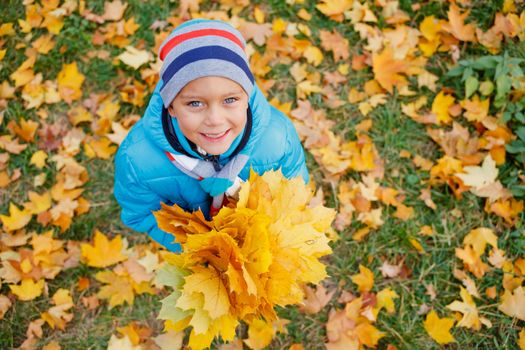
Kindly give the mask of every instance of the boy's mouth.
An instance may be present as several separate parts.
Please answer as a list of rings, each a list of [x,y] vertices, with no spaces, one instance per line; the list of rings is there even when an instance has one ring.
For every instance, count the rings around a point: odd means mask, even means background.
[[[206,140],[210,142],[215,142],[222,141],[229,133],[231,129],[229,129],[225,131],[220,133],[200,133],[205,139]]]

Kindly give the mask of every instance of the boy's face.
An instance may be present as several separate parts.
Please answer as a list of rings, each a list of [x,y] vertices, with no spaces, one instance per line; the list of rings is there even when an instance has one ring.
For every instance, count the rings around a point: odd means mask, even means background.
[[[185,136],[208,153],[214,155],[219,155],[226,152],[236,137],[244,131],[247,120],[248,96],[240,85],[230,79],[214,76],[209,76],[196,79],[187,84],[177,95],[168,109],[171,116],[177,118],[180,129]]]

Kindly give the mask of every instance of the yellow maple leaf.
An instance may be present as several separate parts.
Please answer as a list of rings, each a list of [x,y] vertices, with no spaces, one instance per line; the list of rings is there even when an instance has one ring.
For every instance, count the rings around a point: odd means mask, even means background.
[[[469,100],[464,100],[460,102],[461,107],[465,109],[464,115],[467,120],[473,122],[475,121],[482,122],[488,117],[490,103],[490,99],[480,100],[479,96],[476,94]]]
[[[377,296],[377,304],[375,308],[373,309],[377,317],[377,314],[382,308],[386,309],[388,313],[392,314],[395,310],[394,298],[395,300],[399,297],[397,293],[389,288],[386,288],[377,293],[376,298]]]
[[[93,116],[88,110],[81,106],[78,106],[74,107],[68,111],[68,116],[70,121],[73,126],[77,126],[79,123],[86,122],[90,122],[93,120]]]
[[[453,105],[455,101],[453,96],[447,94],[446,95],[444,91],[440,91],[433,101],[431,111],[436,115],[437,119],[440,124],[446,124],[451,123],[452,119],[449,112],[449,108]]]
[[[497,248],[497,242],[498,238],[490,228],[483,228],[472,229],[465,237],[463,241],[464,245],[471,245],[478,256],[480,256],[483,254],[487,244],[491,245],[493,248]]]
[[[29,190],[28,195],[30,202],[25,203],[24,207],[32,214],[39,214],[48,210],[51,206],[51,195],[49,191],[44,192],[40,195],[37,193]]]
[[[214,268],[208,268],[197,266],[192,269],[193,273],[186,277],[183,292],[190,294],[197,292],[203,294],[204,298],[204,302],[203,309],[206,310],[211,318],[215,319],[228,313],[229,311],[230,303],[226,289],[220,278],[220,276]]]
[[[244,343],[251,349],[256,350],[261,350],[269,345],[275,333],[274,327],[271,322],[266,322],[260,319],[256,319],[248,324],[248,338],[244,339]]]
[[[348,101],[351,103],[357,103],[363,101],[367,96],[367,94],[358,90],[354,88],[351,88],[348,95]]]
[[[501,303],[498,308],[499,310],[512,317],[516,317],[521,320],[525,322],[525,287],[519,286],[512,291],[506,290],[501,298]]]
[[[70,105],[74,100],[78,100],[82,96],[82,92],[81,88],[83,83],[85,79],[84,75],[78,71],[77,64],[78,63],[74,62],[69,64],[64,64],[61,70],[58,75],[57,80],[60,97]]]
[[[395,217],[400,219],[404,221],[406,221],[414,217],[414,209],[413,207],[409,207],[401,203],[399,203],[396,207],[396,212],[392,215]]]
[[[14,98],[15,87],[10,86],[7,80],[4,80],[0,85],[0,98],[9,99]],[[1,121],[1,117],[0,119]]]
[[[446,183],[450,178],[454,174],[462,172],[463,169],[461,161],[452,157],[446,155],[439,159],[437,163],[430,169],[431,180],[430,181],[431,184],[440,183]]]
[[[220,334],[223,340],[227,342],[232,341],[235,337],[235,329],[238,324],[236,318],[229,315],[224,315],[218,319],[210,328],[207,332],[201,334],[197,334],[194,329],[190,332],[190,336],[188,344],[191,349],[200,350],[209,348],[214,336]]]
[[[371,324],[367,322],[363,322],[358,324],[352,332],[352,333],[356,334],[359,341],[362,344],[372,348],[375,348],[380,339],[387,335],[385,333],[380,331],[375,327]]]
[[[46,152],[42,150],[39,150],[34,153],[33,154],[30,160],[30,164],[31,164],[35,165],[38,169],[42,169],[46,164],[46,160],[48,156]]]
[[[13,294],[17,296],[19,300],[26,301],[32,300],[38,297],[42,294],[45,282],[41,278],[36,284],[32,279],[23,279],[20,285],[9,285],[10,288]]]
[[[13,27],[13,23],[2,23],[0,26],[0,37],[3,36],[11,36],[16,34],[16,32]]]
[[[358,287],[359,292],[363,293],[371,290],[374,284],[374,277],[373,272],[364,266],[363,265],[359,265],[360,274],[352,275],[351,278],[352,282],[359,286]]]
[[[498,169],[495,162],[492,158],[489,153],[485,158],[481,166],[465,166],[463,169],[464,173],[458,173],[454,175],[461,179],[465,185],[473,187],[473,193],[476,194],[485,187],[495,183],[498,175]]]
[[[391,94],[395,85],[398,88],[407,84],[406,77],[400,74],[407,72],[408,66],[405,60],[399,60],[395,59],[392,49],[390,47],[386,47],[380,54],[374,52],[372,56],[372,61],[374,77],[381,86]]]
[[[9,216],[5,215],[0,215],[0,219],[3,223],[3,227],[8,231],[13,231],[25,227],[30,221],[32,216],[31,212],[25,209],[21,210],[14,204],[11,202],[9,206]]]
[[[519,336],[518,344],[520,348],[520,350],[525,350],[525,328],[524,328],[520,331]]]
[[[60,240],[53,239],[53,229],[48,231],[40,234],[33,233],[31,241],[31,245],[33,246],[34,253],[34,257],[35,261],[42,261],[40,255],[50,255],[53,251],[57,251],[63,246],[64,242]]]
[[[112,145],[111,141],[105,137],[96,139],[92,138],[84,144],[85,150],[86,155],[91,158],[95,156],[102,159],[108,159],[116,152],[117,148],[115,145]]]
[[[461,259],[464,263],[467,269],[475,275],[476,277],[481,278],[489,269],[488,265],[481,260],[480,255],[475,252],[471,245],[465,245],[465,248],[456,248],[455,252],[457,257]]]
[[[53,36],[50,34],[46,35],[43,35],[33,42],[32,45],[33,48],[37,49],[38,52],[42,54],[46,54],[53,49],[56,43],[53,39]]]
[[[324,56],[321,50],[318,48],[314,46],[310,46],[303,52],[303,56],[306,58],[307,62],[311,64],[316,67],[322,63]]]
[[[57,35],[59,34],[64,25],[64,23],[63,16],[56,16],[49,12],[49,13],[46,14],[43,24],[42,22],[42,27],[46,27],[50,33]]]
[[[124,128],[121,124],[116,122],[112,122],[112,129],[113,133],[104,135],[112,142],[118,145],[122,143],[129,131],[129,129]]]
[[[327,16],[339,15],[350,9],[352,7],[353,1],[351,0],[342,0],[344,1],[336,0],[323,0],[318,4],[316,6],[317,9]]]
[[[118,275],[112,271],[106,270],[97,273],[94,278],[106,284],[102,286],[97,294],[97,297],[108,300],[110,309],[116,306],[124,304],[126,302],[131,305],[134,303],[134,291],[130,279],[125,276]]]
[[[426,318],[424,322],[424,327],[428,334],[437,342],[442,345],[455,341],[454,337],[450,334],[450,330],[454,324],[454,319],[445,317],[440,319],[436,312],[433,310],[428,313]]]
[[[511,225],[514,225],[517,220],[518,220],[519,216],[524,210],[525,204],[523,200],[518,200],[514,198],[510,198],[506,199],[501,198],[492,203],[487,200],[484,210],[489,213],[493,213],[500,216],[505,219],[506,222]]]
[[[204,295],[201,293],[194,293],[190,294],[181,294],[176,301],[175,306],[180,309],[191,312],[191,318],[188,324],[193,327],[192,331],[196,334],[206,334],[210,335],[209,331],[213,329],[213,322],[210,318],[208,312],[203,309],[204,303]],[[212,335],[210,340],[214,337]]]
[[[317,93],[322,91],[322,88],[314,83],[308,80],[301,81],[303,82],[298,83],[296,87],[297,95],[299,98],[303,98],[313,93]]]
[[[123,327],[117,327],[117,331],[123,336],[128,336],[131,341],[133,345],[138,345],[140,341],[140,336],[138,332],[139,331],[137,326],[135,322],[133,322]]]
[[[123,246],[121,235],[117,235],[111,242],[103,233],[96,229],[93,245],[86,243],[82,243],[81,246],[82,257],[86,260],[87,265],[95,267],[106,267],[127,259],[127,256],[122,254]]]
[[[144,50],[140,50],[132,46],[126,46],[126,51],[117,56],[121,61],[132,68],[137,69],[144,64],[148,63],[148,62],[153,60],[153,56],[150,51]]]
[[[66,312],[74,306],[72,297],[67,289],[59,288],[55,293],[52,298],[53,302],[56,305],[52,307],[47,311],[41,314],[41,318],[47,322],[52,329],[58,328],[64,330],[67,322],[71,321],[73,317],[73,313],[68,313]]]
[[[488,319],[481,317],[480,319],[476,305],[473,300],[471,295],[467,291],[465,288],[461,287],[460,293],[462,301],[457,300],[446,306],[451,310],[460,312],[463,314],[461,319],[456,326],[470,328],[478,331],[481,327],[482,323],[490,329],[492,325]]]
[[[366,2],[362,4],[354,1],[352,5],[352,10],[345,13],[345,17],[350,19],[353,24],[361,22],[370,22],[377,23],[377,18],[374,13],[370,8],[370,5]]]
[[[442,28],[442,23],[433,16],[435,15],[431,15],[424,18],[421,22],[419,26],[419,29],[424,38],[430,41],[432,41],[439,37],[439,33]]]
[[[18,69],[9,76],[15,83],[15,88],[18,87],[23,86],[27,84],[32,81],[35,77],[34,71],[32,69],[36,61],[36,56],[30,56],[27,60],[23,62]]]

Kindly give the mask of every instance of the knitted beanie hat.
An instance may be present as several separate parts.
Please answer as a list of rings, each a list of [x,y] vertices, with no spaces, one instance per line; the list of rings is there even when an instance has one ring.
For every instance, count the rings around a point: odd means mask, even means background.
[[[164,105],[167,109],[173,100],[184,86],[195,79],[208,76],[216,76],[228,78],[239,84],[250,97],[254,84],[254,77],[250,70],[248,60],[244,51],[245,41],[240,32],[223,21],[195,19],[184,23],[175,28],[162,44],[159,50],[159,56],[163,63],[160,74],[163,82],[160,92]]]

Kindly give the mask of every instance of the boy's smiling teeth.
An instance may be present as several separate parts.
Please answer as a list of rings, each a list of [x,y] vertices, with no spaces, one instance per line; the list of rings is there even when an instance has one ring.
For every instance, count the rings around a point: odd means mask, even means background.
[[[221,140],[229,133],[230,129],[220,133],[201,133],[204,137],[206,139],[209,141],[217,141]]]
[[[217,138],[222,136],[229,130],[226,130],[226,131],[218,133],[203,133],[203,135],[204,135],[211,138]]]

